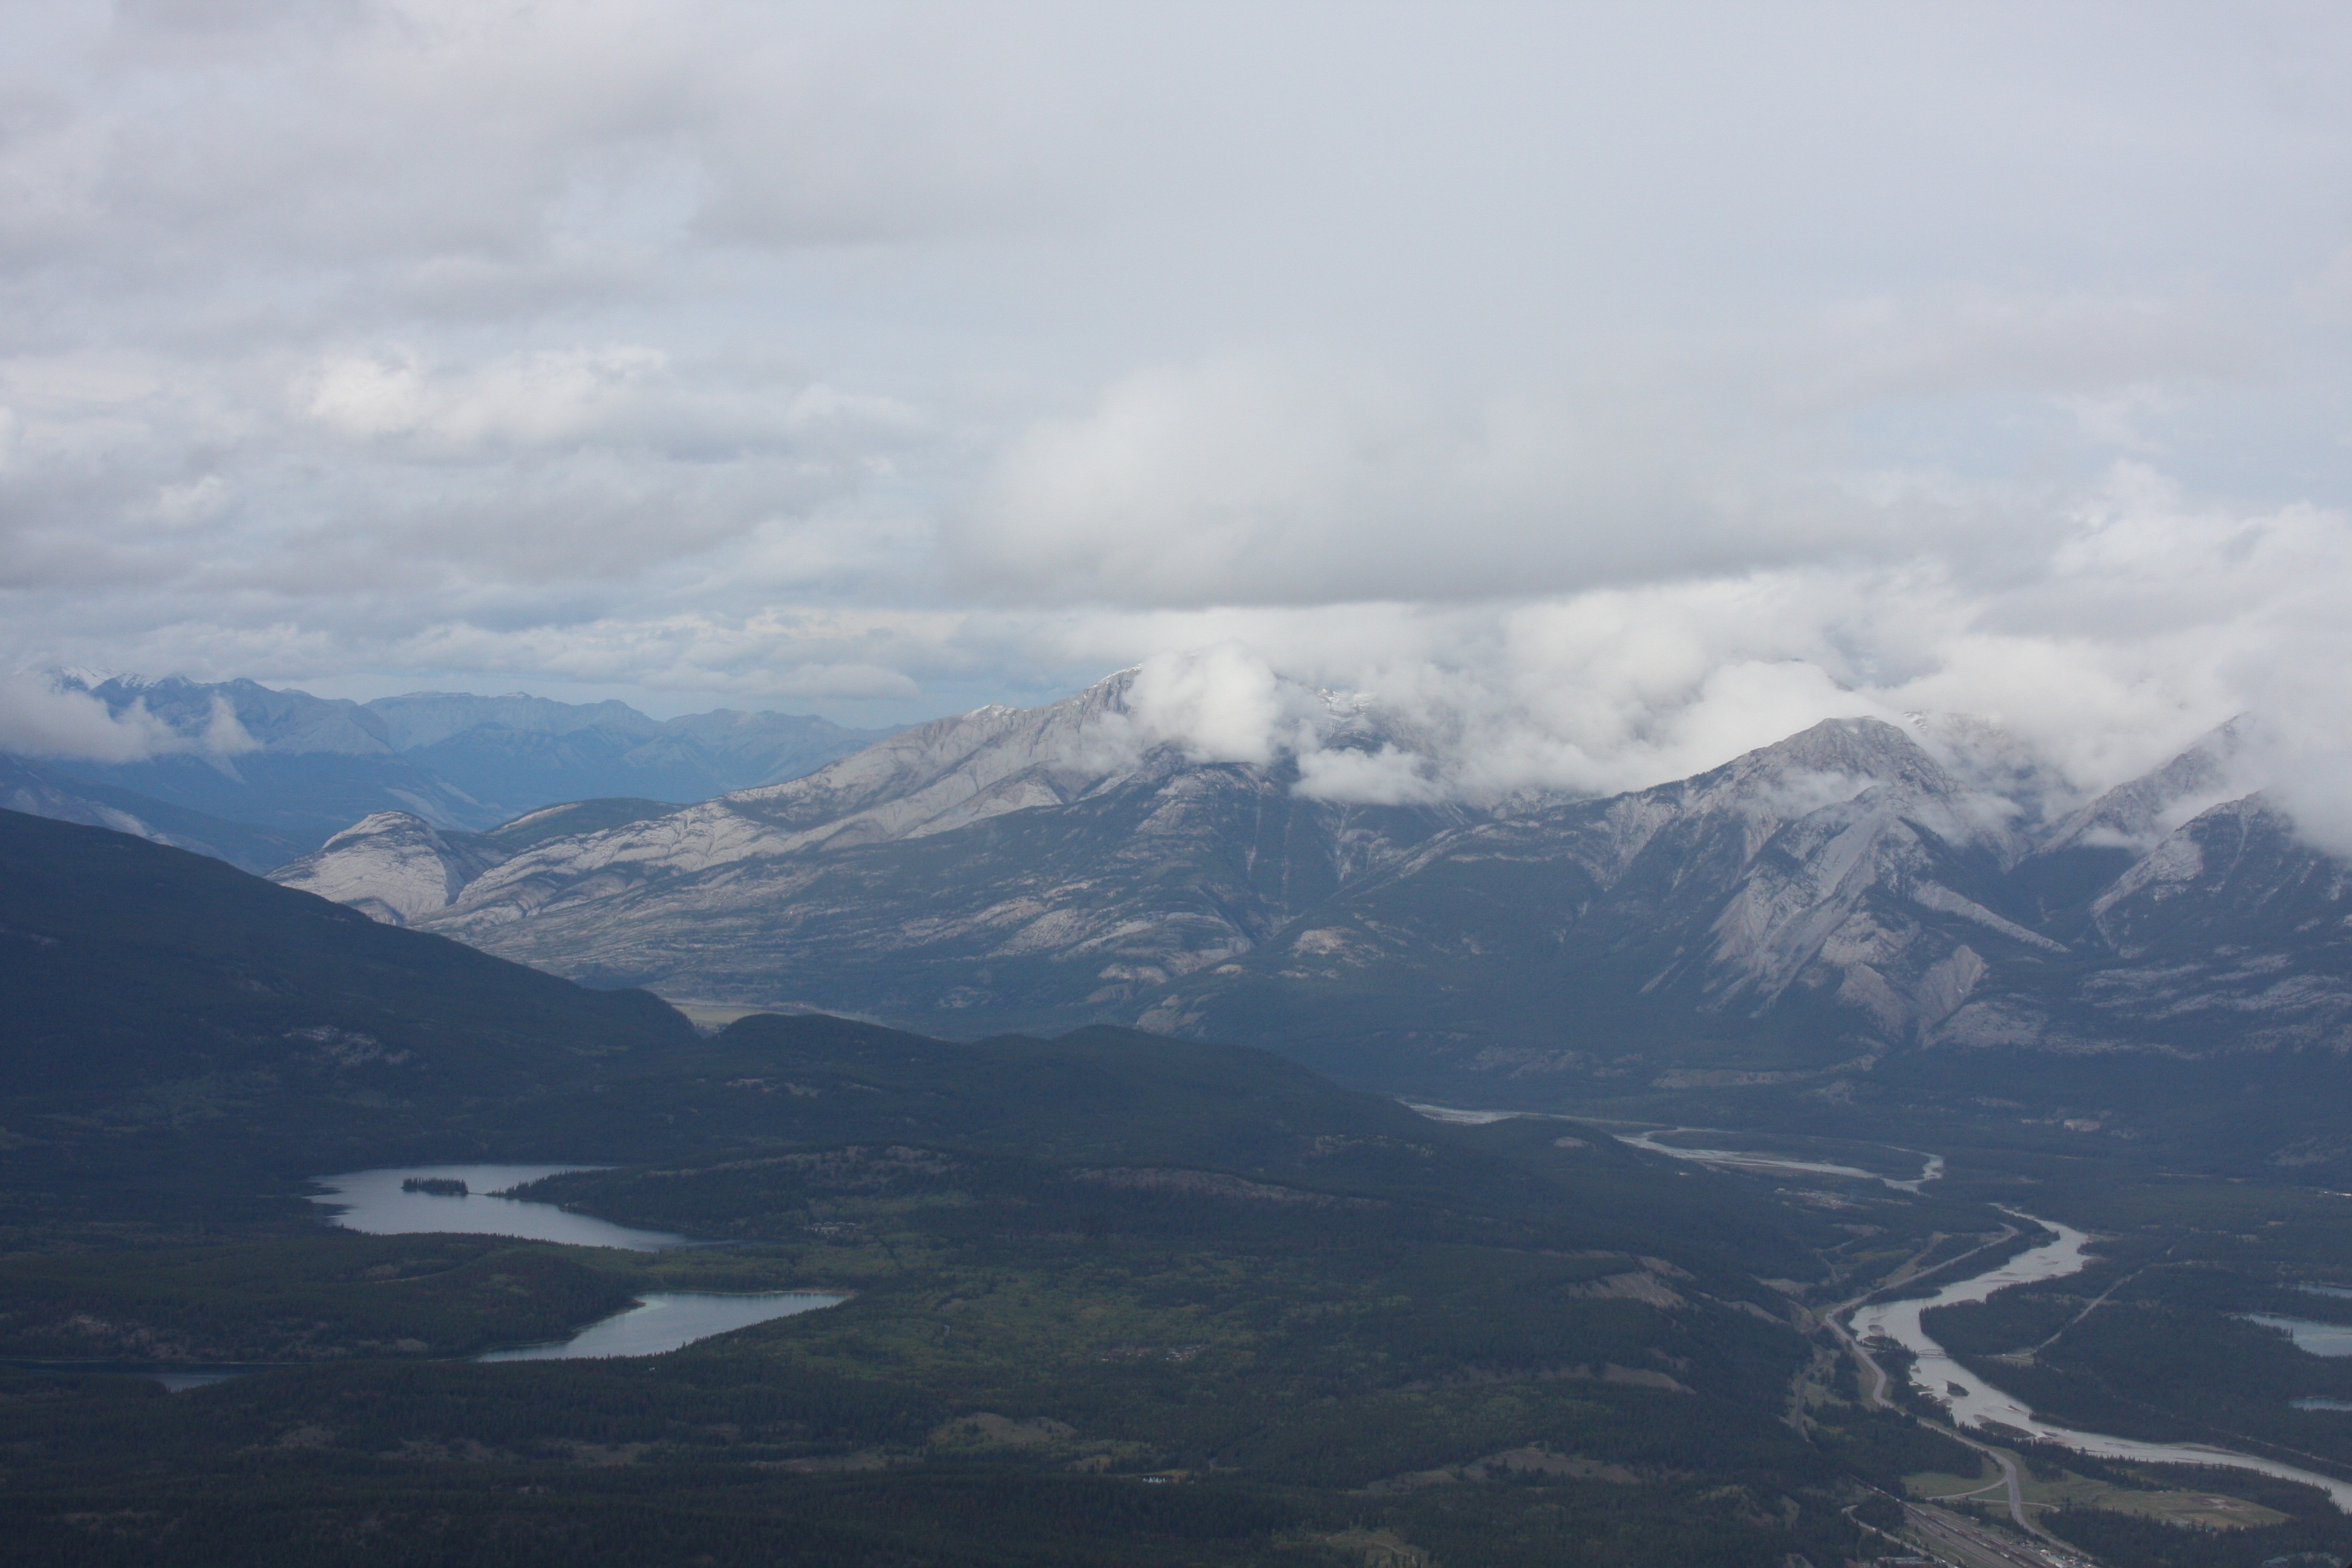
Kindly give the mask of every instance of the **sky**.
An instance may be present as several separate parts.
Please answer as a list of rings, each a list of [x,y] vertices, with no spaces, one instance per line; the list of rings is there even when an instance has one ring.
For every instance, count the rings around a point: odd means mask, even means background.
[[[1692,772],[1829,715],[1969,712],[2007,727],[2085,788],[2127,777],[2238,710],[2261,710],[2332,789],[2352,691],[2352,11],[2322,5],[1078,5],[0,0],[0,745],[123,747],[41,707],[54,667],[254,679],[338,696],[443,689],[623,699],[661,715],[732,705],[888,724],[1058,695],[1145,662],[1212,727],[1250,721],[1275,675],[1369,693],[1424,723],[1462,790],[1626,788]]]

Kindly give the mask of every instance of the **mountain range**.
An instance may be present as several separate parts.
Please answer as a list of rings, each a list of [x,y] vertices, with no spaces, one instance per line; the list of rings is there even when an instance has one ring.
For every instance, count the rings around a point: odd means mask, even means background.
[[[549,805],[601,797],[643,798],[675,805],[796,776],[868,744],[889,731],[848,730],[813,716],[722,710],[659,721],[617,701],[574,705],[530,696],[415,693],[359,702],[236,680],[214,683],[68,673],[59,684],[96,699],[120,718],[140,710],[179,742],[142,760],[115,763],[8,758],[0,804],[201,849],[259,872],[314,848],[356,820],[380,811],[404,811],[441,829],[478,833]]]
[[[394,815],[362,823],[279,879],[593,984],[643,985],[677,999],[847,1013],[962,1035],[1112,1022],[1165,1033],[1268,1044],[1353,1081],[1582,1101],[1639,1090],[1794,1084],[1833,1095],[1888,1060],[2106,1058],[2194,1062],[2342,1050],[2352,1038],[2352,879],[2263,795],[2231,787],[2246,725],[2226,725],[2163,766],[2080,805],[1996,730],[1970,720],[1832,720],[1693,777],[1601,800],[1532,792],[1481,805],[1356,805],[1302,795],[1297,764],[1200,762],[1176,742],[1139,742],[1128,674],[1041,710],[986,709],[899,733],[803,778],[516,846],[457,841]],[[1412,741],[1373,710],[1328,698],[1324,745],[1374,752]]]

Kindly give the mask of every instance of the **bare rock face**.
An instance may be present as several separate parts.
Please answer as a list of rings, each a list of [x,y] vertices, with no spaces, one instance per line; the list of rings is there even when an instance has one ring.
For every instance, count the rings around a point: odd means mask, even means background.
[[[1905,1041],[1958,1010],[1990,969],[1987,954],[2040,955],[2066,950],[1996,910],[2001,878],[2028,852],[2005,802],[1976,792],[1893,724],[1834,720],[1694,778],[1604,801],[1535,802],[1437,836],[1391,871],[1344,890],[1301,929],[1171,996],[1155,1021],[1218,1034],[1255,1013],[1300,1017],[1284,994],[1318,995],[1360,1032],[1395,1040],[1398,1050],[1472,1050],[1496,1068],[1523,1073],[1632,1070],[1665,1031],[1693,1061],[1738,1038],[1768,1068],[1822,1066]],[[1367,986],[1388,994],[1390,1013],[1421,1025],[1412,1037],[1357,1015],[1342,998]],[[1454,997],[1454,1023],[1440,1024],[1433,1008],[1401,1009],[1397,993]]]
[[[1152,736],[1124,675],[1040,710],[986,709],[896,734],[806,776],[670,810],[648,802],[590,803],[486,836],[454,835],[394,812],[367,818],[278,879],[571,977],[697,1000],[856,1013],[950,1035],[1104,1022],[1266,1044],[1393,1082],[1436,1071],[1580,1077],[1600,1089],[1706,1081],[1790,1082],[1917,1051],[2159,1052],[2180,1058],[2352,1043],[2351,871],[2308,847],[2259,795],[2235,794],[2242,721],[2080,809],[2022,747],[1979,721],[1830,721],[1694,777],[1601,800],[1530,794],[1479,808],[1346,805],[1307,795],[1295,764],[1206,762]],[[1328,742],[1376,752],[1401,741],[1372,710],[1322,696]]]
[[[1029,711],[992,707],[906,731],[798,781],[735,794],[602,834],[556,840],[517,856],[478,879],[430,928],[500,953],[600,983],[646,984],[686,997],[728,997],[923,1019],[930,1026],[1009,1026],[1134,1016],[1171,980],[1247,952],[1311,904],[1460,818],[1458,812],[1346,805],[1300,799],[1269,769],[1196,762],[1143,732],[1127,710],[1129,677],[1121,674],[1062,702]]]
[[[2352,1049],[2352,868],[2304,844],[2290,820],[2259,794],[2211,805],[2162,837],[2090,901],[2081,946],[2090,961],[2056,974],[2006,976],[1979,1004],[1959,1011],[1937,1036],[1939,1044],[2032,1046],[2068,1052],[2147,1051],[2188,1059],[2244,1050]]]
[[[334,836],[320,849],[269,872],[270,880],[348,905],[381,922],[403,926],[445,910],[467,884],[502,857],[472,836],[446,836],[422,818],[401,811],[373,814]]]

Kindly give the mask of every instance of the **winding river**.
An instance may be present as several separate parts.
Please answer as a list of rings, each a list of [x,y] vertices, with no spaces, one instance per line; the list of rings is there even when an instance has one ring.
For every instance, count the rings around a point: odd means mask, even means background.
[[[1854,1310],[1849,1321],[1852,1334],[1862,1342],[1880,1334],[1908,1348],[1916,1357],[1910,1379],[1918,1389],[1948,1408],[1957,1426],[1980,1430],[1997,1424],[2095,1458],[2152,1463],[2221,1467],[2255,1471],[2323,1489],[2340,1510],[2352,1515],[2352,1483],[2270,1459],[2201,1444],[2153,1443],[2066,1428],[2040,1418],[2022,1401],[1997,1388],[1961,1365],[1921,1327],[1924,1313],[1940,1306],[1979,1301],[2012,1286],[2070,1276],[2085,1268],[2087,1235],[2072,1227],[2021,1215],[2017,1216],[2054,1233],[2056,1237],[1979,1275],[1950,1284],[1927,1299],[1869,1304]]]

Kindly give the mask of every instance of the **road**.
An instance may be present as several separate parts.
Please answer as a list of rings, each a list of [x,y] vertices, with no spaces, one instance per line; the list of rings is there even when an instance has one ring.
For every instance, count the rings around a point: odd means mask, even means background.
[[[2082,1562],[2063,1542],[2035,1523],[2025,1511],[2018,1464],[2010,1454],[1977,1440],[1958,1430],[1931,1423],[1921,1423],[1944,1432],[1992,1460],[2000,1469],[2008,1510],[2014,1524],[2046,1543],[2055,1556],[2069,1562]],[[1890,1376],[1845,1326],[1844,1317],[1886,1284],[1884,1280],[1870,1290],[1823,1313],[1821,1321],[1870,1376],[1873,1384],[1863,1392],[1865,1408],[1887,1407]],[[2015,1237],[2017,1227],[2004,1225],[1999,1236],[1925,1272],[1937,1272]],[[2042,1568],[2053,1558],[2046,1553],[2017,1558]],[[1970,1530],[1958,1516],[1938,1510],[1942,1517]],[[1896,1271],[1899,1278],[1915,1279],[1920,1276],[1905,1274],[1909,1265]],[[1911,1261],[1915,1262],[1933,1248],[1934,1241]]]
[[[1957,1561],[1967,1568],[2089,1568],[2088,1560],[2061,1548],[2016,1541],[1945,1510],[1915,1504],[1905,1504],[1906,1526],[1932,1553]]]
[[[1908,1261],[1857,1296],[1822,1313],[1820,1321],[1871,1376],[1874,1384],[1863,1394],[1865,1408],[1886,1407],[1889,1375],[1849,1331],[1844,1321],[1846,1316],[1883,1289],[1944,1269],[2016,1237],[2018,1229],[2004,1224],[1999,1236],[1927,1270],[1910,1273],[1913,1267],[1945,1238],[1940,1233]]]

